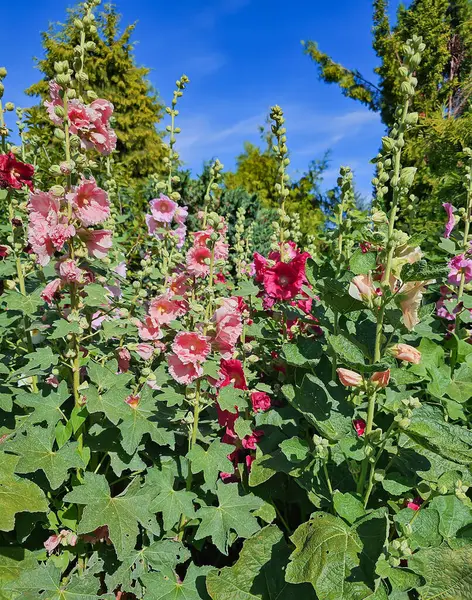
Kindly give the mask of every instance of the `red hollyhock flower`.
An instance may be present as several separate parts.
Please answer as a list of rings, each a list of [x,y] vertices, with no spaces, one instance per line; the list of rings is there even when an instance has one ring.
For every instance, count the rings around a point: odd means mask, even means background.
[[[0,155],[0,188],[6,188],[21,189],[23,185],[27,185],[33,191],[33,185],[32,180],[34,172],[34,167],[29,164],[17,161],[13,153],[9,152],[8,154]]]
[[[366,422],[362,419],[356,419],[354,420],[353,421],[353,425],[356,432],[358,436],[360,436],[364,435],[365,430],[366,426]]]
[[[269,409],[271,405],[271,400],[269,396],[264,392],[255,391],[251,393],[251,401],[253,409],[256,412],[261,411],[265,411]]]
[[[278,262],[272,267],[266,268],[263,274],[263,285],[268,295],[279,300],[288,300],[293,298],[300,292],[302,285],[306,282],[305,271],[305,264],[308,257],[308,253],[298,254],[290,263]]]
[[[235,359],[226,360],[222,359],[220,362],[220,379],[218,383],[219,388],[225,387],[233,383],[235,389],[247,390],[247,386],[243,369],[242,364],[239,360]]]

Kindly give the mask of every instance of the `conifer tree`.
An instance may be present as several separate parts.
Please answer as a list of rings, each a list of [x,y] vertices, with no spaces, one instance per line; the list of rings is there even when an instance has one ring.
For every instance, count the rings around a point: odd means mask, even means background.
[[[114,126],[118,139],[117,148],[114,159],[125,181],[140,179],[158,171],[163,152],[160,135],[155,127],[162,117],[163,107],[155,91],[147,79],[150,69],[136,65],[131,38],[135,28],[135,23],[120,29],[120,17],[114,5],[108,3],[97,16],[93,45],[88,50],[84,69],[89,78],[88,86],[101,97],[109,99],[114,105]],[[54,77],[54,62],[67,60],[72,64],[74,60],[74,48],[79,43],[80,31],[74,24],[75,19],[82,14],[83,7],[70,10],[66,22],[53,25],[41,35],[45,57],[37,62],[44,77],[25,91],[28,95],[40,97],[42,103],[48,96],[48,81]],[[51,126],[38,105],[29,110],[30,136],[38,136],[42,139],[51,139]]]
[[[317,65],[319,77],[325,82],[338,84],[344,95],[360,102],[380,114],[388,132],[395,121],[395,106],[399,105],[400,91],[399,66],[403,43],[414,35],[422,36],[427,49],[415,76],[418,80],[417,92],[412,106],[419,114],[418,123],[407,138],[403,156],[405,165],[418,168],[413,195],[423,198],[420,204],[411,203],[412,198],[404,198],[402,202],[413,210],[413,223],[430,223],[432,231],[443,219],[439,209],[441,201],[449,201],[460,205],[463,192],[457,176],[457,152],[472,142],[472,113],[470,105],[472,90],[472,5],[470,0],[413,0],[408,8],[400,5],[395,26],[390,23],[387,0],[373,0],[373,47],[381,63],[375,70],[379,80],[376,84],[354,69],[345,67],[320,50],[315,42],[305,43],[305,51]]]

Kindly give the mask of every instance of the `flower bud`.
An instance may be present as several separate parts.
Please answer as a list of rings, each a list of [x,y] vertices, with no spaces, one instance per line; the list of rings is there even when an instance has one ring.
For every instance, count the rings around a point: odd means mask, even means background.
[[[7,71],[5,67],[0,67],[0,79],[2,79],[6,77],[7,73]]]
[[[338,368],[337,373],[341,383],[348,387],[358,387],[363,382],[363,378],[360,374],[348,369],[342,368]]]
[[[65,190],[63,186],[59,185],[55,185],[50,188],[50,193],[54,196],[58,198],[63,196],[65,194]]]
[[[389,353],[396,358],[413,364],[419,364],[421,360],[421,352],[415,348],[407,344],[402,343],[398,343],[389,349]]]
[[[13,103],[11,102],[7,102],[5,105],[5,111],[13,111],[15,107]]]
[[[376,389],[386,388],[388,384],[390,379],[390,368],[385,371],[375,373],[371,376],[370,381]]]

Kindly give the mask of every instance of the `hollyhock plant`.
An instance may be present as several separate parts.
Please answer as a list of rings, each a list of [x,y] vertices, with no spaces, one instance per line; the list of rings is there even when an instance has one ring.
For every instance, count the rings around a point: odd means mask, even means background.
[[[185,302],[173,299],[168,293],[157,296],[150,301],[149,314],[156,324],[161,325],[169,324],[170,323],[186,313],[186,307]]]
[[[168,224],[172,222],[176,211],[178,207],[177,203],[172,200],[165,195],[161,194],[159,198],[154,199],[150,201],[150,203],[152,218],[158,223],[164,223]]]
[[[78,267],[76,261],[72,259],[65,259],[58,263],[58,270],[61,277],[65,282],[70,283],[83,283],[84,279],[84,271]]]
[[[8,152],[7,154],[0,154],[0,189],[20,189],[26,185],[32,192],[33,186],[34,167],[30,164],[18,161],[12,152]]]
[[[464,254],[461,254],[451,259],[448,264],[449,269],[448,282],[453,285],[459,286],[461,282],[462,277],[464,277],[465,283],[469,283],[472,279],[472,259],[466,258]]]
[[[217,385],[220,388],[233,384],[234,388],[243,390],[247,389],[246,379],[241,361],[234,359],[228,360],[222,359],[220,362],[220,378]]]
[[[94,178],[87,179],[83,176],[78,186],[75,186],[72,191],[65,196],[71,205],[76,216],[81,222],[85,226],[95,225],[103,222],[110,216],[110,205],[107,193],[97,186]]]
[[[191,384],[196,379],[203,375],[203,368],[197,363],[189,362],[184,364],[176,354],[168,354],[167,359],[169,372],[175,381],[182,384],[187,385]]]
[[[131,354],[127,348],[122,347],[118,349],[117,354],[118,365],[120,373],[125,373],[129,370],[131,358]]]
[[[392,346],[390,350],[393,356],[399,360],[402,360],[414,364],[419,364],[421,361],[421,352],[417,349],[407,344],[399,343],[393,346]]]
[[[444,233],[444,238],[448,239],[450,236],[455,226],[455,220],[454,213],[456,209],[451,203],[443,203],[442,205],[446,212],[447,216],[447,220]]]
[[[226,298],[221,300],[221,306],[215,310],[212,320],[215,325],[215,332],[212,338],[212,346],[219,351],[223,359],[230,359],[234,353],[235,347],[241,335],[243,327],[241,313],[238,304],[237,298]]]
[[[268,410],[271,406],[271,400],[268,394],[264,392],[254,391],[256,392],[252,392],[250,397],[252,406],[254,412],[263,412]]]
[[[282,262],[278,262],[272,267],[266,266],[262,276],[263,284],[266,292],[269,297],[280,300],[289,300],[295,297],[301,290],[302,286],[306,283],[305,268],[305,264],[309,254],[305,252],[296,256],[288,263]]]
[[[423,502],[422,498],[418,497],[414,498],[414,499],[407,502],[407,507],[415,511],[421,510],[420,509]]]
[[[62,280],[60,278],[56,278],[47,284],[41,293],[41,297],[47,304],[52,305],[57,295],[63,284]]]
[[[144,360],[148,360],[153,356],[154,350],[154,346],[144,343],[138,343],[135,348],[135,350],[140,357]]]
[[[372,280],[372,276],[370,275],[358,275],[354,277],[351,281],[349,288],[349,295],[355,299],[366,303],[369,305],[371,304],[374,297],[378,295],[378,290],[374,285]]]
[[[210,268],[211,250],[205,246],[194,246],[187,252],[186,259],[187,270],[192,275],[198,277],[204,277],[209,274]]]
[[[211,347],[207,337],[196,332],[179,332],[174,339],[172,346],[172,350],[178,357],[182,363],[186,364],[191,363],[195,364],[204,362],[209,354]]]

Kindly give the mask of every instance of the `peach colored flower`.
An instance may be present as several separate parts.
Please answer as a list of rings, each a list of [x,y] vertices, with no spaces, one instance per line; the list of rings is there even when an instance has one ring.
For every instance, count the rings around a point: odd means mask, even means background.
[[[172,344],[172,350],[179,358],[181,362],[185,364],[192,363],[201,363],[205,361],[211,349],[210,344],[207,337],[195,332],[178,332]]]
[[[203,375],[203,369],[199,364],[191,363],[184,364],[176,354],[169,354],[167,357],[169,372],[175,381],[182,384],[187,385]]]
[[[390,369],[385,370],[387,371],[378,372],[374,373],[370,378],[370,382],[374,384],[376,388],[383,388],[387,387],[388,384],[390,379]]]
[[[211,250],[205,246],[194,246],[187,252],[186,261],[187,268],[189,273],[198,277],[209,275],[209,264],[211,257]]]
[[[407,344],[402,343],[398,343],[390,349],[391,354],[396,358],[407,362],[415,364],[419,364],[421,360],[421,353],[418,349]]]
[[[163,337],[163,334],[157,321],[150,316],[146,316],[144,322],[137,322],[138,331],[140,339],[146,341],[157,340]]]
[[[151,301],[149,309],[149,314],[156,323],[160,325],[167,324],[182,316],[186,313],[186,302],[175,300],[167,293],[158,296]]]
[[[125,399],[125,403],[129,405],[131,408],[136,409],[139,404],[140,398],[139,394],[131,394]]]
[[[408,282],[403,286],[399,295],[399,303],[403,316],[403,320],[406,328],[411,331],[419,322],[418,313],[419,307],[420,309],[423,294],[426,290],[425,286],[434,281],[432,280],[426,281]]]
[[[363,381],[363,377],[358,373],[354,371],[348,369],[342,368],[338,368],[337,371],[338,376],[342,384],[348,387],[358,387]]]
[[[376,288],[373,283],[371,275],[358,275],[353,278],[350,283],[349,290],[349,295],[355,299],[366,303],[371,304],[373,299],[377,294]]]

